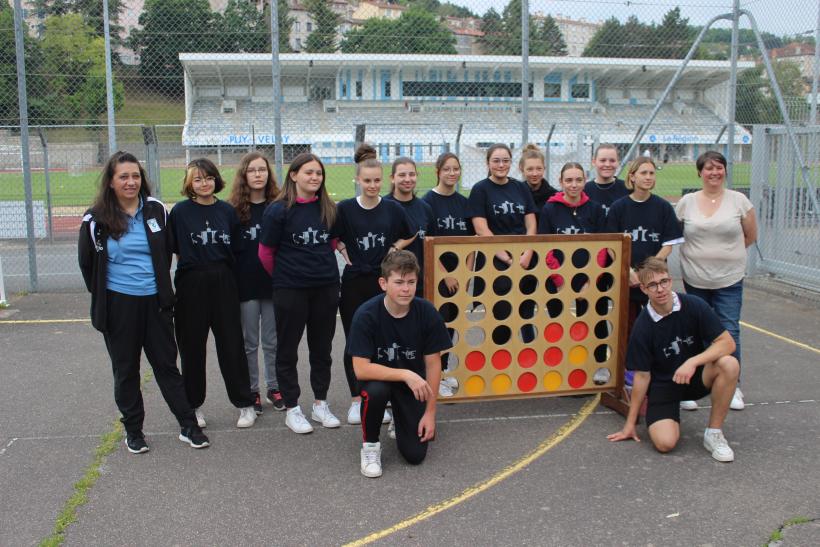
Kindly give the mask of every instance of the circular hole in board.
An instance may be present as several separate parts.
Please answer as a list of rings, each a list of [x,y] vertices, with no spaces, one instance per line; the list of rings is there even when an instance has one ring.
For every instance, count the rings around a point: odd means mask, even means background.
[[[439,256],[439,260],[444,268],[448,273],[451,273],[457,269],[459,262],[459,258],[457,254],[451,251],[443,253]]]
[[[554,298],[547,301],[546,306],[546,310],[548,317],[554,319],[560,316],[562,312],[564,307],[563,303],[560,299]]]
[[[545,284],[545,289],[548,294],[557,294],[563,289],[565,284],[565,280],[563,276],[558,274],[553,274],[547,277]]]
[[[468,328],[465,332],[465,340],[467,344],[473,347],[477,347],[481,345],[485,342],[486,336],[485,332],[483,328],[476,326]]]
[[[439,307],[439,312],[444,322],[447,323],[454,321],[458,316],[459,308],[455,303],[449,302]]]
[[[538,305],[533,299],[527,299],[522,301],[519,305],[518,314],[520,318],[525,319],[532,319],[536,314]]]
[[[596,363],[604,363],[610,360],[612,355],[612,351],[610,346],[606,344],[601,344],[596,347],[594,351],[594,356]]]
[[[467,319],[472,322],[477,322],[481,321],[485,318],[486,314],[486,309],[483,303],[478,301],[474,301],[468,306],[466,315]]]
[[[587,312],[588,308],[588,301],[584,298],[579,298],[574,299],[570,309],[572,315],[577,318],[583,316]]]
[[[563,265],[564,259],[564,253],[559,249],[550,249],[545,256],[545,263],[547,267],[551,270],[555,270],[559,268]]]
[[[538,286],[538,282],[537,278],[533,275],[528,274],[523,276],[519,282],[519,291],[524,295],[528,295],[533,294],[536,290]]]
[[[511,291],[512,287],[512,282],[511,278],[505,275],[503,275],[496,278],[493,282],[492,290],[494,294],[498,296],[505,296]]]
[[[595,372],[593,375],[593,383],[598,386],[606,384],[610,381],[611,377],[611,373],[608,368],[600,367]]]
[[[494,255],[492,260],[493,268],[497,271],[501,272],[510,269],[511,265],[504,261],[503,261]],[[501,251],[509,256],[512,256],[509,251]],[[515,262],[513,259],[513,263]]]
[[[512,333],[510,327],[506,325],[501,325],[494,328],[492,334],[492,340],[495,345],[503,345],[509,342],[511,338]]]
[[[614,283],[614,276],[608,272],[604,272],[597,277],[596,284],[597,289],[601,292],[605,292],[611,289]]]
[[[473,297],[477,297],[483,294],[486,288],[486,282],[482,277],[478,276],[473,276],[468,279],[468,285],[467,289],[469,295]]]
[[[528,323],[521,326],[518,336],[519,340],[526,344],[530,344],[536,339],[538,330],[534,324]]]
[[[532,250],[531,258],[528,264],[523,268],[526,270],[532,270],[538,265],[539,257],[538,253]],[[524,256],[522,252],[519,258],[519,265],[520,263],[520,258]]]
[[[492,312],[493,318],[498,321],[503,321],[510,317],[512,310],[512,305],[507,301],[498,301],[493,305]]]
[[[595,335],[597,338],[602,340],[608,338],[613,331],[613,327],[611,322],[607,320],[602,320],[597,322],[594,329]]]
[[[610,313],[614,307],[614,301],[609,297],[604,296],[597,300],[595,308],[598,315],[604,316]]]
[[[601,253],[606,253],[606,258],[604,262],[604,266],[602,267],[607,267],[611,266],[614,262],[617,256],[615,250],[612,248],[604,248]]]
[[[588,288],[589,284],[589,277],[584,273],[577,273],[572,277],[571,284],[572,290],[576,293],[580,293],[584,291]]]
[[[483,252],[479,251],[475,251],[475,255],[473,265],[473,271],[477,272],[482,270],[485,266],[487,262],[486,256]]]
[[[449,298],[456,295],[459,291],[461,287],[456,287],[455,291],[451,292],[443,278],[438,284],[437,288],[439,295],[443,298]]]
[[[579,248],[572,253],[571,262],[574,267],[579,269],[586,267],[589,262],[590,254],[588,250],[583,248]]]

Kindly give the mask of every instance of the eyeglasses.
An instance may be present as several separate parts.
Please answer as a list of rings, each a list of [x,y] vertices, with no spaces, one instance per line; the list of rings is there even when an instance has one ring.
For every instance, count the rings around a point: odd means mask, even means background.
[[[267,173],[268,169],[265,167],[260,167],[258,168],[250,168],[246,169],[246,173],[249,174],[258,174],[256,173],[263,175]]]
[[[507,158],[494,158],[490,160],[490,163],[495,164],[499,164],[504,165],[509,164],[511,163],[511,159]]]
[[[652,292],[657,292],[660,288],[667,289],[671,286],[672,282],[672,278],[664,278],[657,282],[651,282],[643,286],[649,291]]]
[[[216,180],[216,178],[212,176],[207,176],[203,178],[199,177],[195,177],[193,180],[194,183],[200,183],[205,182],[214,183]]]

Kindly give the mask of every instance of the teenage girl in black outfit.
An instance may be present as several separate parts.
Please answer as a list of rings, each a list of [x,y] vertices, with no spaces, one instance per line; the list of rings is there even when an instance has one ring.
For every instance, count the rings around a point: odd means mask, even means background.
[[[135,156],[126,152],[116,152],[103,168],[99,192],[95,203],[84,215],[78,242],[79,265],[87,288],[91,293],[91,324],[103,334],[112,365],[114,380],[114,395],[126,433],[126,446],[131,453],[146,453],[149,449],[142,432],[144,409],[140,386],[140,354],[144,350],[164,399],[182,428],[179,439],[195,448],[204,448],[210,443],[197,424],[194,413],[186,397],[182,379],[176,365],[177,350],[173,332],[173,309],[174,297],[169,273],[171,261],[171,236],[166,224],[167,212],[163,203],[151,197],[144,170]]]
[[[204,428],[205,420],[200,408],[204,402],[206,393],[206,351],[209,330],[213,332],[219,365],[231,403],[241,410],[236,427],[251,427],[256,419],[251,392],[240,317],[240,309],[235,268],[237,255],[242,245],[241,224],[234,208],[227,203],[217,199],[215,194],[224,188],[224,182],[215,165],[209,159],[196,159],[188,165],[181,194],[190,198],[179,202],[173,208],[170,215],[170,225],[174,239],[174,251],[178,256],[175,284],[177,291],[177,304],[175,309],[177,342],[179,346],[183,377],[189,401],[196,409],[198,423]]]
[[[340,241],[338,248],[348,263],[343,271],[339,309],[346,338],[349,334],[354,313],[362,303],[382,292],[378,282],[382,260],[388,252],[406,247],[413,236],[413,232],[402,207],[393,201],[383,200],[380,196],[383,176],[382,165],[377,159],[375,148],[363,143],[356,152],[354,159],[356,163],[356,179],[361,191],[361,196],[342,201],[338,205],[337,233]],[[361,424],[361,399],[352,365],[352,357],[345,351],[344,367],[352,399],[352,403],[347,416],[348,424]],[[385,413],[385,423],[390,421],[389,413]]]

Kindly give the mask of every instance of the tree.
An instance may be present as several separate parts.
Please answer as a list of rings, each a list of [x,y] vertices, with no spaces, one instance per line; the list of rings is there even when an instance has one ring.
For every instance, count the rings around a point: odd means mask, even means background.
[[[20,123],[19,112],[16,67],[16,48],[14,30],[14,20],[13,9],[5,2],[0,2],[0,124],[7,125],[15,125]],[[24,40],[24,55],[25,63],[29,120],[33,123],[48,122],[44,118],[43,109],[46,104],[42,97],[45,89],[40,73],[40,66],[42,62],[42,54],[39,42],[31,37],[25,31]]]
[[[148,86],[161,93],[178,96],[184,92],[182,67],[178,57],[180,52],[211,52],[220,50],[219,33],[214,31],[218,19],[211,11],[208,0],[146,0],[139,22],[143,29],[133,29],[128,44],[141,56],[140,71],[143,82]]]
[[[244,0],[229,0],[224,13],[220,16],[215,15],[218,21],[220,44],[221,51],[228,52],[266,52],[270,51],[269,23],[264,20],[266,14],[259,11],[254,4]]]
[[[681,17],[679,7],[676,7],[665,14],[661,24],[658,28],[655,34],[659,44],[655,52],[655,56],[659,58],[674,59],[681,59],[685,57],[694,41],[690,31],[687,19]]]
[[[622,52],[624,47],[625,38],[621,24],[614,16],[605,21],[601,28],[592,36],[583,53],[584,57],[612,57],[619,56],[612,52]]]
[[[50,16],[58,16],[73,13],[81,15],[87,25],[94,29],[94,33],[99,36],[104,36],[103,5],[102,0],[33,0],[32,5],[34,13],[43,21]],[[122,0],[108,0],[110,38],[113,47],[122,43],[120,35],[123,29],[119,24],[120,13],[123,9]]]
[[[746,125],[755,124],[780,124],[784,121],[782,116],[769,79],[763,67],[759,66],[754,68],[741,71],[738,75],[736,97],[736,122]],[[773,65],[774,73],[791,118],[797,119],[804,115],[807,108],[805,97],[805,85],[802,79],[799,66],[792,62],[778,62]]]
[[[532,55],[555,56],[564,56],[568,55],[567,46],[562,34],[555,20],[552,16],[546,16],[536,30],[535,36],[535,40],[531,40],[530,51]]]
[[[494,8],[490,8],[481,18],[481,30],[484,34],[478,41],[486,54],[502,54],[497,52],[503,51],[505,42],[503,21],[500,15]]]
[[[441,24],[436,16],[416,8],[411,8],[400,15],[399,19],[374,18],[368,19],[362,28],[352,30],[346,33],[340,50],[345,53],[404,53],[427,54],[455,54],[455,38],[451,32]]]
[[[314,22],[315,28],[308,37],[305,46],[305,51],[311,53],[330,53],[337,50],[337,30],[340,23],[340,19],[339,15],[333,12],[327,0],[305,0],[304,4],[311,18]]]
[[[284,53],[293,52],[290,43],[290,32],[295,19],[289,15],[290,12],[287,0],[277,0],[278,11],[279,43],[279,49],[280,53]],[[268,34],[267,38],[268,46],[265,51],[270,51],[270,0],[265,5],[263,14],[264,20]]]
[[[85,23],[81,15],[70,13],[65,15],[48,17],[45,22],[42,44],[43,62],[41,69],[46,81],[48,105],[50,110],[46,115],[55,121],[72,122],[95,122],[106,110],[105,62],[103,38],[97,35],[92,27]],[[114,80],[114,96],[115,108],[119,109],[123,102],[123,87],[121,82]]]

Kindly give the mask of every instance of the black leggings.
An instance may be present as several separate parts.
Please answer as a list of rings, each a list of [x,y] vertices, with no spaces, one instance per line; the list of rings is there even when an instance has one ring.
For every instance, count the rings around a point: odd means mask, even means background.
[[[339,310],[346,339],[349,335],[351,328],[353,316],[360,305],[371,298],[382,293],[378,280],[379,276],[374,274],[346,278],[342,280],[339,304]],[[355,374],[353,370],[352,357],[345,351],[343,360],[345,373],[351,396],[355,397],[359,395],[359,391]]]
[[[399,451],[407,462],[415,465],[421,463],[426,457],[428,442],[420,442],[418,434],[418,425],[426,409],[426,403],[417,400],[404,382],[365,381],[360,383],[362,400],[361,411],[361,418],[364,442],[374,443],[379,441],[379,435],[386,406],[388,401],[392,401],[393,419],[395,424],[396,440]]]
[[[303,334],[306,328],[309,353],[310,371],[310,382],[315,399],[325,401],[331,378],[331,359],[332,342],[336,326],[336,311],[339,294],[339,286],[335,283],[326,286],[309,288],[281,288],[273,291],[274,315],[281,319],[276,322],[277,336],[276,375],[286,408],[296,407],[301,392],[297,372],[298,348]]]

